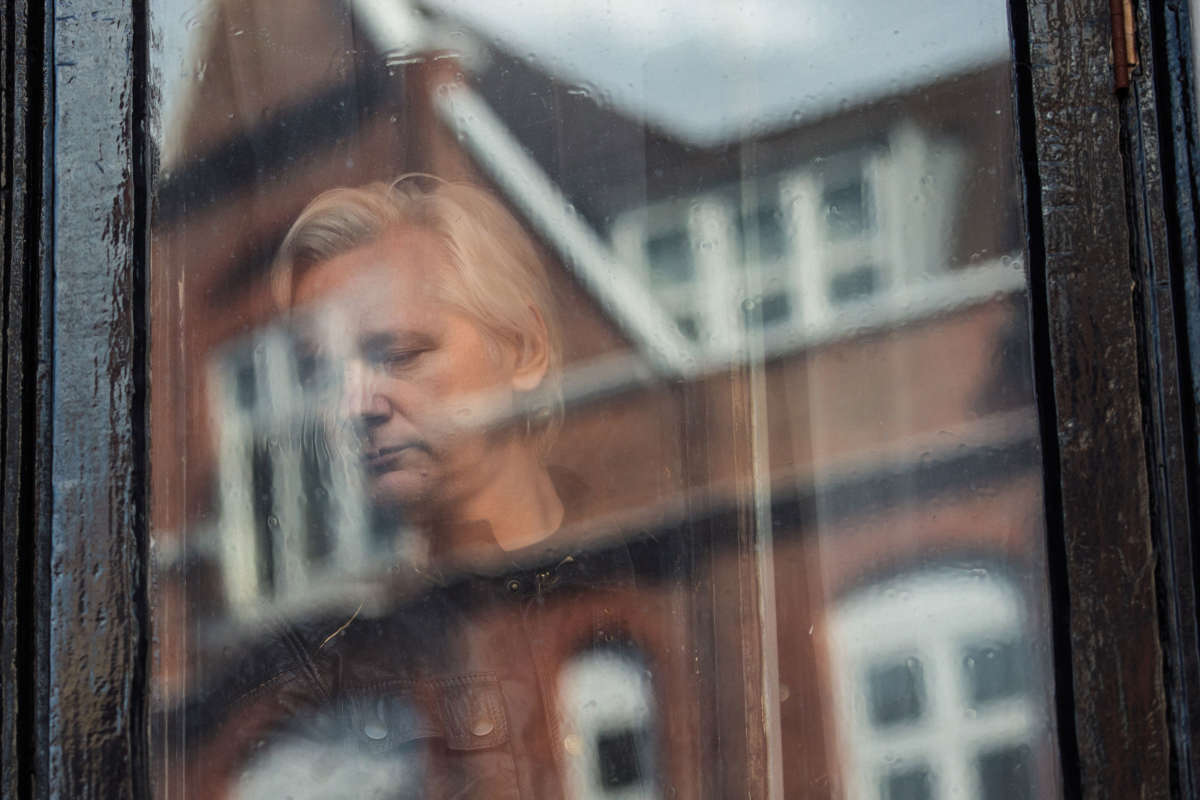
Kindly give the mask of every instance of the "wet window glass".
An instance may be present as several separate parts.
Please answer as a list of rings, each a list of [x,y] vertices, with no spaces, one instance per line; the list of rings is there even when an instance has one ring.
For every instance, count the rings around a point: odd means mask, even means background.
[[[992,644],[978,645],[966,648],[963,659],[968,697],[972,703],[977,704],[1000,700],[1017,695],[1023,690],[1023,671],[1029,657],[1020,652],[1018,645],[1012,641]]]
[[[152,0],[155,172],[150,223],[150,500],[153,541],[153,786],[155,797],[611,798],[838,797],[889,800],[1055,797],[1059,787],[1037,420],[1034,404],[1006,3],[1001,0],[752,0],[704,3],[350,0]]]
[[[881,800],[930,800],[935,796],[930,772],[925,766],[912,769],[899,769],[892,772],[887,775],[881,788]]]
[[[871,667],[869,674],[869,697],[872,723],[877,726],[885,726],[903,722],[911,722],[920,718],[924,701],[924,679],[920,661],[913,656],[900,661]]]

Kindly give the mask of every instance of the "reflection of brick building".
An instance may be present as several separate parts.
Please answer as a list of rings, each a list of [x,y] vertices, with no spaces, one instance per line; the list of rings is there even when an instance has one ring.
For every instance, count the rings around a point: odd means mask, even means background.
[[[620,614],[651,668],[650,700],[617,655],[562,652],[564,703],[595,736],[572,746],[600,761],[575,777],[622,789],[593,796],[657,796],[639,782],[639,767],[656,760],[679,796],[764,796],[767,783],[780,780],[788,796],[988,797],[1041,795],[1053,785],[1044,665],[1039,472],[1028,376],[1010,123],[1007,64],[996,64],[736,143],[700,147],[643,126],[504,52],[488,52],[436,18],[396,16],[389,28],[364,3],[334,14],[322,2],[215,3],[196,77],[170,140],[153,228],[153,524],[161,552],[187,552],[191,571],[161,578],[159,675],[164,696],[178,696],[220,670],[221,657],[198,646],[184,656],[179,631],[248,614],[281,585],[305,593],[310,575],[287,578],[282,555],[265,571],[260,556],[281,541],[282,477],[263,502],[255,476],[278,468],[286,448],[238,450],[234,422],[257,423],[237,410],[238,376],[221,361],[242,346],[260,400],[287,382],[267,379],[270,339],[252,338],[273,321],[264,272],[288,221],[319,190],[416,170],[489,182],[521,214],[554,260],[556,288],[568,313],[568,372],[601,381],[572,408],[552,460],[579,474],[591,489],[581,532],[597,544],[633,536],[644,578]],[[588,682],[624,686],[625,721],[586,716]],[[953,754],[933,733],[929,720],[956,717],[956,701],[969,716]],[[941,625],[931,607],[980,605],[977,628]],[[615,355],[638,367],[601,374],[583,370]],[[874,621],[889,620],[878,649],[861,643]],[[198,609],[191,619],[173,618],[177,591]],[[291,497],[307,494],[300,463]],[[515,141],[525,156],[504,155]]]

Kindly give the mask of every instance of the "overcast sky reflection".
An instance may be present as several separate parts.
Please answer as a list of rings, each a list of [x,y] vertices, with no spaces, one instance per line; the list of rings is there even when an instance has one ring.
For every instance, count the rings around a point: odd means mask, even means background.
[[[841,106],[889,94],[1008,57],[1007,5],[1001,0],[753,0],[699,3],[694,0],[554,0],[430,0],[429,6],[450,12],[508,49],[542,63],[547,68],[599,91],[619,107],[695,143],[723,141],[745,131],[775,128],[824,114]]]
[[[593,92],[619,109],[694,144],[709,144],[799,123],[851,105],[935,81],[946,76],[1009,57],[1007,7],[1004,0],[714,0],[427,0],[426,7],[453,15],[464,28]],[[161,48],[155,54],[164,96],[163,122],[169,124],[194,65],[188,63],[191,34],[203,30],[205,0],[153,0],[154,23]]]

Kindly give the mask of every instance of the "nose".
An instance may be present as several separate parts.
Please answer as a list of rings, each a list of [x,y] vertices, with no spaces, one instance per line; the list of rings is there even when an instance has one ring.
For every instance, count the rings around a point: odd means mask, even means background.
[[[391,409],[386,397],[381,393],[371,370],[367,369],[361,360],[354,359],[346,363],[339,411],[342,417],[353,424],[367,430],[384,422],[389,416]]]

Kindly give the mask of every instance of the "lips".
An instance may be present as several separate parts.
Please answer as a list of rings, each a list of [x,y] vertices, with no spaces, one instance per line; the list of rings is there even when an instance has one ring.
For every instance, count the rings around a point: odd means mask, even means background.
[[[422,450],[428,453],[428,447],[420,442],[414,441],[376,449],[365,452],[363,456],[363,463],[368,472],[375,474],[379,474],[390,471],[398,467],[398,463],[406,451],[413,450]]]

